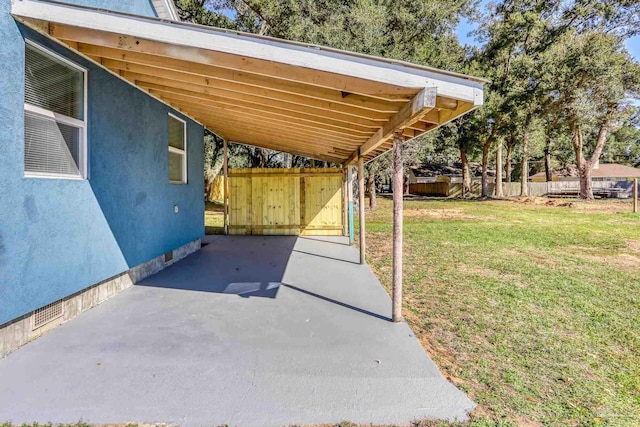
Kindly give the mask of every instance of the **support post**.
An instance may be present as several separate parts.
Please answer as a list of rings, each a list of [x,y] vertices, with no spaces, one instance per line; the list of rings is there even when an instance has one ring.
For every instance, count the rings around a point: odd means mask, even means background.
[[[354,219],[354,215],[353,178],[353,174],[354,166],[348,166],[347,171],[347,184],[348,206],[348,221],[349,239],[349,243],[352,244],[355,242]]]
[[[342,197],[343,217],[343,236],[349,236],[349,227],[348,220],[349,222],[348,209],[349,200],[348,195],[348,166],[344,165],[343,168]]]
[[[358,160],[358,181],[359,203],[359,227],[360,249],[360,264],[366,264],[366,259],[365,253],[366,249],[365,238],[365,198],[364,175],[364,166],[363,157],[359,155]]]
[[[403,181],[404,175],[403,170],[402,147],[404,140],[401,133],[395,133],[393,141],[393,246],[392,269],[392,322],[401,322],[402,318],[402,300],[403,240],[403,201],[404,185]]]
[[[223,174],[224,178],[223,187],[223,209],[224,231],[225,235],[229,234],[229,206],[228,199],[229,195],[228,186],[228,141],[225,139],[223,139]]]
[[[636,213],[638,212],[638,186],[639,182],[638,178],[634,178],[633,197],[633,212]]]

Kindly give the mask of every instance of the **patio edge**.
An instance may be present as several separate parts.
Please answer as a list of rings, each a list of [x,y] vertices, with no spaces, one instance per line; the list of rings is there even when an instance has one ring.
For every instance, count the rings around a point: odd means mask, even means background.
[[[172,250],[173,258],[165,263],[165,254],[161,255],[112,277],[84,289],[53,303],[62,305],[62,314],[39,327],[34,328],[34,315],[38,310],[33,311],[0,326],[0,359],[5,357],[16,349],[41,336],[65,322],[98,305],[142,280],[157,273],[201,248],[201,238]]]

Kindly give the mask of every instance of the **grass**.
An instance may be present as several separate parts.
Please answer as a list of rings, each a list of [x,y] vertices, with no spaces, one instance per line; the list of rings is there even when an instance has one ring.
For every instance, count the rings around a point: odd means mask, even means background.
[[[405,317],[444,374],[479,404],[472,425],[640,426],[640,215],[632,214],[630,202],[571,202],[540,199],[527,199],[523,201],[405,201],[404,264]],[[385,287],[391,289],[391,200],[381,199],[377,211],[367,213],[368,260]]]
[[[205,202],[205,232],[207,235],[214,234],[224,234],[224,225],[223,210],[224,206],[222,202],[213,201],[215,202]]]
[[[425,200],[405,201],[404,264],[405,317],[445,376],[479,404],[470,422],[455,427],[550,426],[639,426],[640,415],[640,214],[632,214],[629,202],[568,202],[534,198],[521,201],[479,201]],[[368,261],[386,288],[390,290],[391,258],[391,200],[380,199],[377,211],[367,213]],[[221,203],[207,203],[205,215],[206,234],[220,234],[223,230]],[[413,427],[450,426],[445,422],[417,421]],[[23,424],[24,427],[54,427],[50,424]],[[82,421],[67,427],[89,427]],[[346,421],[339,427],[356,427]],[[11,423],[3,423],[0,427],[11,427]]]

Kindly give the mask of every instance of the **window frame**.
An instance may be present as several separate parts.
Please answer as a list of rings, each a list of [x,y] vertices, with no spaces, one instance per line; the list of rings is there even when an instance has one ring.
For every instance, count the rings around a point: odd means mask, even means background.
[[[82,73],[83,77],[83,120],[78,119],[61,114],[24,102],[23,114],[27,112],[44,118],[50,119],[63,124],[78,128],[80,137],[78,166],[79,174],[73,175],[57,173],[34,172],[25,170],[23,160],[24,178],[33,178],[65,179],[74,180],[86,180],[89,178],[88,169],[88,154],[87,133],[88,111],[88,69],[79,65],[74,62],[30,39],[24,39],[25,43],[25,52],[26,54],[27,45],[37,50],[44,55],[52,58]],[[27,144],[26,143],[23,136],[23,144]],[[23,80],[23,89],[25,84]]]
[[[188,183],[187,180],[187,121],[168,111],[168,119],[169,121],[169,117],[177,120],[183,124],[183,149],[176,148],[171,146],[169,140],[167,139],[168,152],[182,155],[182,180],[178,181],[172,180],[169,177],[169,183],[174,184],[183,185]],[[166,131],[168,132],[168,126]],[[168,133],[167,137],[169,137]],[[170,176],[170,172],[168,175]]]

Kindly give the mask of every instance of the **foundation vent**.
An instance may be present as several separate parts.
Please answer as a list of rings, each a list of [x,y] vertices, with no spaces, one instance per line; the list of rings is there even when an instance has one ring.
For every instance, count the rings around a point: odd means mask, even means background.
[[[173,259],[173,251],[170,251],[164,254],[164,263],[166,264],[172,261]]]
[[[50,304],[36,310],[33,314],[33,330],[37,329],[45,325],[50,322],[59,318],[63,316],[64,311],[64,307],[63,300],[58,301]]]

